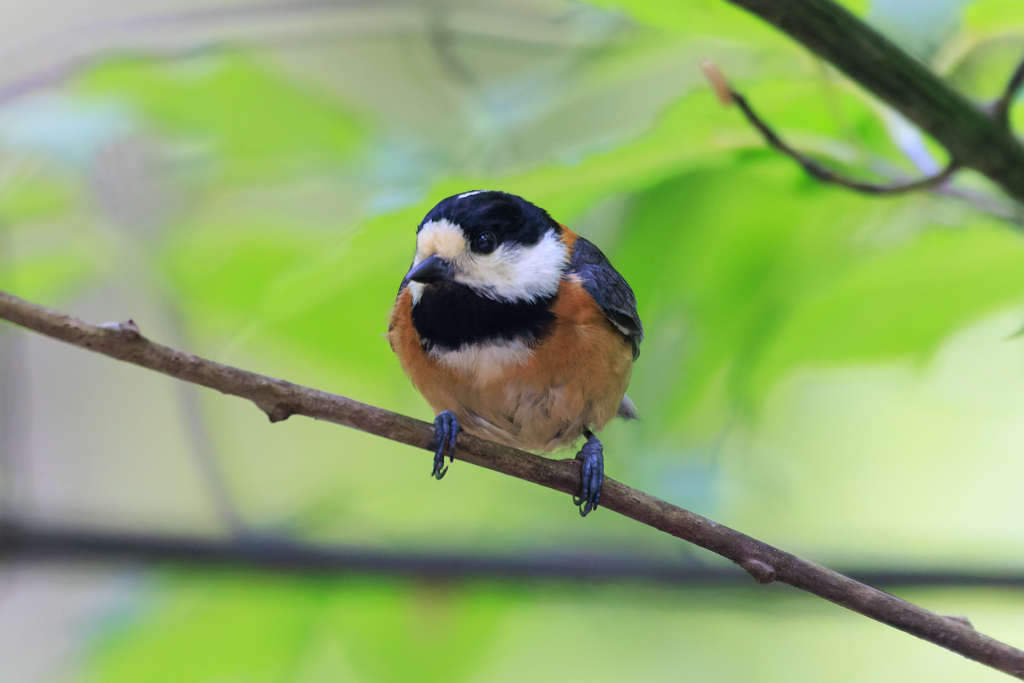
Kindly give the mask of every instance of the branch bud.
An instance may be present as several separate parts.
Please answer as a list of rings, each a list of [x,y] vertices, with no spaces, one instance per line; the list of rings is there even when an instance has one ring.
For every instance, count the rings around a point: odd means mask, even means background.
[[[723,106],[728,107],[734,103],[732,92],[728,82],[723,73],[715,63],[709,59],[703,59],[699,65],[703,74],[708,81],[718,100]]]

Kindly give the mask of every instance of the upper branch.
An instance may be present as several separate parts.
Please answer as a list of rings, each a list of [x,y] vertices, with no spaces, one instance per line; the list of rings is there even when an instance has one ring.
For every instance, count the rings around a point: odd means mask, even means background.
[[[829,62],[927,132],[946,148],[957,163],[975,169],[995,182],[1011,197],[1024,203],[1024,147],[1008,127],[950,87],[930,70],[841,6],[830,0],[727,0],[763,18]]]
[[[771,147],[795,160],[813,177],[820,181],[841,186],[861,193],[875,195],[893,195],[934,188],[941,185],[951,178],[961,167],[952,161],[939,173],[912,181],[881,184],[867,182],[846,176],[830,169],[786,143],[765,120],[756,113],[744,96],[732,89],[725,77],[715,64],[705,59],[700,66],[713,88],[720,102],[725,106],[736,104],[747,119],[761,134]]]
[[[1024,83],[1024,60],[1022,60],[1011,77],[1001,96],[993,105],[993,117],[1003,126],[1009,127],[1010,123],[1009,118],[1009,113],[1013,100]]]
[[[1024,652],[977,632],[961,622],[941,616],[829,570],[606,477],[602,494],[603,507],[717,553],[740,565],[760,583],[784,582],[1024,680]],[[94,325],[0,291],[0,317],[53,338],[254,402],[275,422],[297,414],[340,424],[427,450],[434,450],[433,425],[344,397],[238,369],[148,341],[133,322]],[[551,460],[464,434],[459,435],[459,459],[572,495],[580,489],[580,466],[576,460]]]

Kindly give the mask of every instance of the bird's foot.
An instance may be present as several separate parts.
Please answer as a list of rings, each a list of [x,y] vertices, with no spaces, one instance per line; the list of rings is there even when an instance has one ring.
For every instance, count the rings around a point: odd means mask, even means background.
[[[584,517],[598,507],[603,483],[603,446],[596,436],[588,432],[586,442],[577,454],[576,459],[582,461],[581,476],[581,490],[579,496],[573,499],[575,505],[579,506],[580,515]]]
[[[432,476],[439,480],[443,478],[448,469],[444,464],[444,458],[446,449],[451,462],[454,462],[454,457],[456,441],[456,437],[461,428],[459,423],[452,411],[446,410],[438,415],[434,421],[436,450],[433,465]]]

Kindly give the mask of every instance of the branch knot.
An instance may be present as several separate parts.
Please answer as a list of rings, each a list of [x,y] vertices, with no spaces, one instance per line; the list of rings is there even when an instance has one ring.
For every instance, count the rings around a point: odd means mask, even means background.
[[[256,401],[259,408],[266,413],[271,423],[275,423],[283,421],[287,419],[296,412],[292,407],[280,402],[270,402]]]
[[[752,558],[748,558],[737,564],[753,577],[758,584],[764,585],[772,583],[776,580],[776,572],[775,568],[760,559]]]
[[[118,323],[113,322],[100,324],[98,327],[126,340],[134,341],[142,337],[140,329],[134,320],[130,319],[126,321]]]

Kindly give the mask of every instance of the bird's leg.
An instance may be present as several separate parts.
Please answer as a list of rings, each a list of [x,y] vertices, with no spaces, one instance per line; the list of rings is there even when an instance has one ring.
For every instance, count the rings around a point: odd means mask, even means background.
[[[579,507],[581,516],[585,516],[598,507],[603,483],[603,446],[596,436],[588,430],[585,433],[587,441],[576,455],[576,459],[582,461],[581,476],[581,490],[579,496],[574,498],[574,503]]]
[[[453,412],[449,410],[445,410],[438,415],[434,421],[435,431],[435,441],[436,449],[433,466],[432,476],[439,480],[443,478],[448,468],[444,466],[444,458],[446,447],[450,461],[454,463],[454,455],[457,435],[461,429],[460,425]]]

